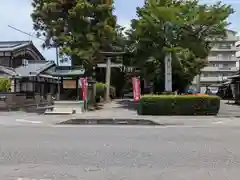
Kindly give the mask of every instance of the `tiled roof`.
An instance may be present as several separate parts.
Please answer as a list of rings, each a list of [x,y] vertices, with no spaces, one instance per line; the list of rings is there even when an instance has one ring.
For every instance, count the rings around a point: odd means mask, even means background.
[[[16,73],[20,75],[19,76],[25,77],[32,76],[36,76],[40,74],[42,72],[46,70],[55,64],[54,62],[48,61],[28,61],[30,62],[26,65],[23,65],[15,69]]]
[[[7,74],[8,75],[13,76],[11,77],[15,76],[19,76],[18,75],[14,69],[9,67],[1,66],[0,67],[0,71],[1,71]]]
[[[38,59],[45,60],[45,59],[41,53],[39,51],[34,45],[32,42],[33,41],[0,41],[0,52],[19,52],[17,51],[21,50],[25,51],[27,48],[27,50],[31,49],[34,53],[35,54],[36,52],[37,58]]]
[[[32,42],[30,41],[0,41],[0,51],[12,51],[28,46],[32,44]]]
[[[54,69],[56,70],[49,70],[48,69],[47,74],[49,74],[53,76],[79,76],[84,75],[85,71],[86,70],[81,67],[68,67],[60,66],[56,68]]]
[[[85,70],[81,69],[77,70],[58,70],[54,72],[49,73],[54,76],[74,76],[83,75],[85,72]]]

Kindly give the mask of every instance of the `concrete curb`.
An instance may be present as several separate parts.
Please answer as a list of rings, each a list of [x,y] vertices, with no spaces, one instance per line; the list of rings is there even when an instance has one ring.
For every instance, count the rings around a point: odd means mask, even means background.
[[[58,123],[58,125],[141,125],[158,126],[164,126],[173,125],[171,126],[178,125],[184,125],[184,123],[158,123],[154,121],[150,120],[142,119],[130,119],[106,118],[102,119],[90,118],[79,118],[75,119],[72,119]]]
[[[230,115],[218,115],[214,117],[219,118],[240,118],[240,115],[234,115],[236,116]]]
[[[51,112],[45,112],[42,114],[49,116],[50,116],[53,115],[51,116],[56,115],[71,115],[76,113],[70,112],[55,112],[49,111]]]

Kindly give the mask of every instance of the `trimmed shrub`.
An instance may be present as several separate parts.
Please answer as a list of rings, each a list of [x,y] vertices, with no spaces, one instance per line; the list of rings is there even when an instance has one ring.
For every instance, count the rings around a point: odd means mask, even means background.
[[[216,96],[195,96],[175,95],[146,95],[140,98],[138,109],[138,114],[143,115],[215,115],[218,113],[220,106],[220,98]]]
[[[97,83],[96,84],[96,97],[99,98],[104,98],[106,89],[106,84],[104,83],[99,82]],[[110,86],[110,96],[111,98],[115,98],[116,92],[115,88],[112,86]]]

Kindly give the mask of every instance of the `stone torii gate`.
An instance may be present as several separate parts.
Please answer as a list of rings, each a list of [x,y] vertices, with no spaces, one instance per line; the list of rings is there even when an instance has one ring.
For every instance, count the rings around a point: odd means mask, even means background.
[[[111,60],[113,56],[114,57],[121,55],[123,55],[126,53],[124,52],[101,52],[101,54],[107,58],[106,69],[106,77],[105,81],[106,85],[105,100],[105,101],[109,101],[110,99],[110,95],[109,97],[110,91],[111,75],[111,70],[112,64]]]

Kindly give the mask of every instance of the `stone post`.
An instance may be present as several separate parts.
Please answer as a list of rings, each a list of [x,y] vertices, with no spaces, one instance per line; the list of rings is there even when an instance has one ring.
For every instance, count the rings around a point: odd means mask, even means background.
[[[53,94],[49,93],[47,95],[47,104],[49,105],[53,105],[53,100],[52,95]]]
[[[92,85],[92,90],[93,102],[95,105],[96,101],[96,84],[95,81]]]
[[[35,93],[35,101],[36,105],[39,105],[41,102],[41,97],[39,93]]]

